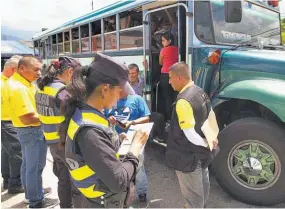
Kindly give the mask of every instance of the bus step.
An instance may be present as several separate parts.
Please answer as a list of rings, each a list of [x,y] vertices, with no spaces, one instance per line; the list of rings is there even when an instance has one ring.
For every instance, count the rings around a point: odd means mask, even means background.
[[[157,139],[153,139],[153,142],[157,144],[166,148],[167,146],[167,144],[163,142],[159,142]]]

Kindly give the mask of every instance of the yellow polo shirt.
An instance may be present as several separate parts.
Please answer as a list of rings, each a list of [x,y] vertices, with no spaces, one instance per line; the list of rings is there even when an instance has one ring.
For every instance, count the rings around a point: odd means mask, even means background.
[[[1,75],[1,121],[11,121],[11,117],[9,101],[7,88],[7,84],[8,78],[3,75]]]
[[[193,110],[190,103],[187,100],[183,99],[179,99],[176,104],[176,111],[178,118],[179,125],[182,130],[185,129],[194,128],[195,124],[195,120],[193,112]],[[179,94],[186,90],[188,88],[195,84],[193,83],[195,82],[189,82],[179,93]]]
[[[40,122],[26,125],[22,123],[19,117],[30,113],[33,113],[37,115],[35,99],[35,94],[36,90],[34,85],[27,81],[26,79],[16,72],[8,81],[8,90],[9,100],[11,108],[12,114],[12,120],[14,127],[25,127],[36,126],[40,126]]]

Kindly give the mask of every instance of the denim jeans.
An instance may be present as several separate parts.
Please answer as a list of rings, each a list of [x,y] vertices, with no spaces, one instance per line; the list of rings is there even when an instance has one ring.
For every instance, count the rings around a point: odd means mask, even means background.
[[[137,195],[147,194],[148,192],[148,181],[144,166],[144,154],[143,154],[139,156],[139,161],[140,161],[138,169],[140,169],[139,170],[136,176],[136,191]]]
[[[12,189],[16,188],[21,187],[22,183],[21,182],[21,172],[20,174],[22,161],[21,147],[16,129],[13,126],[11,121],[1,121],[1,136],[2,134],[1,141],[1,168],[2,176],[4,180],[5,183],[8,183],[8,189]]]
[[[25,198],[29,200],[30,208],[37,204],[44,200],[44,193],[42,183],[42,173],[45,166],[46,162],[47,147],[45,143],[43,133],[40,127],[27,127],[25,128],[19,128],[17,129],[22,150],[22,160],[21,175],[22,181],[25,191]]]

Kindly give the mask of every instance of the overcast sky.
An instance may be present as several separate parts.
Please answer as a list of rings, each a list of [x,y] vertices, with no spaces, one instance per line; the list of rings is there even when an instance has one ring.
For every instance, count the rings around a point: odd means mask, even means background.
[[[52,28],[58,26],[68,21],[92,11],[91,4],[92,0],[7,0],[3,2],[1,8],[2,25],[8,26],[19,29],[29,30],[36,31],[40,31],[43,27]],[[94,0],[94,10],[98,9],[102,7],[111,3],[116,2],[116,0]],[[280,5],[281,5],[281,12],[285,17],[285,0],[283,0]]]

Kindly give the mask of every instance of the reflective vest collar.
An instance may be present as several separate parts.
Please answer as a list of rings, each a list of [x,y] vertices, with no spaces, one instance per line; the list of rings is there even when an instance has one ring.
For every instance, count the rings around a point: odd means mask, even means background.
[[[75,112],[70,121],[67,133],[68,136],[72,141],[75,137],[75,135],[80,127],[88,125],[92,125],[100,127],[106,128],[109,126],[109,122],[108,121],[103,115],[103,114],[96,110],[85,110],[87,109],[80,110],[77,108]]]
[[[64,88],[65,88],[65,84],[61,83],[63,82],[57,81],[55,82],[48,84],[50,85],[45,86],[43,90],[38,90],[38,92],[44,94],[54,97],[56,97],[60,91]]]

